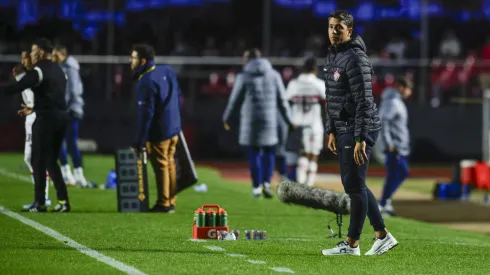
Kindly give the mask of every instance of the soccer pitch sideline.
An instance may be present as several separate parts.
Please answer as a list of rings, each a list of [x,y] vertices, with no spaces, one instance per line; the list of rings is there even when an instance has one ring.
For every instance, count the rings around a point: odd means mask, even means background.
[[[251,198],[249,185],[227,182],[220,177],[217,171],[204,167],[198,167],[200,182],[208,184],[208,193],[199,193],[190,188],[178,195],[176,214],[146,213],[117,213],[115,190],[104,190],[69,188],[73,213],[18,213],[21,205],[30,202],[33,197],[32,184],[25,181],[28,176],[27,172],[21,169],[23,162],[21,154],[0,154],[0,206],[5,208],[0,213],[0,274],[201,274],[274,274],[283,273],[308,274],[335,274],[351,272],[355,274],[488,274],[490,267],[490,240],[487,235],[460,231],[400,218],[391,218],[387,223],[400,244],[392,251],[382,256],[349,256],[327,257],[321,255],[321,249],[333,247],[340,239],[328,239],[327,222],[335,217],[331,213],[281,204],[277,198],[270,200],[255,200]],[[211,241],[197,242],[191,241],[191,227],[194,210],[206,203],[216,203],[228,210],[230,230],[237,229],[241,231],[240,241]],[[111,156],[85,156],[84,161],[87,178],[98,183],[104,183],[108,172],[115,164]],[[267,230],[268,240],[262,241],[243,240],[246,229]],[[361,242],[361,253],[365,253],[371,246],[373,235],[367,220]],[[151,171],[149,171],[150,200],[153,205],[155,187]],[[348,217],[344,217],[343,235],[347,229]],[[55,191],[51,188],[51,199]]]

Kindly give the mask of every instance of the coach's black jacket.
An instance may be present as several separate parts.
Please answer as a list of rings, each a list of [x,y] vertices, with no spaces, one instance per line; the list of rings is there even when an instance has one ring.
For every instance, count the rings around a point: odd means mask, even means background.
[[[40,60],[32,70],[28,71],[24,77],[19,82],[14,81],[8,85],[0,87],[0,96],[20,93],[26,89],[31,88],[34,94],[34,111],[39,115],[52,112],[66,112],[67,108],[65,97],[66,86],[67,78],[60,66],[50,60]]]
[[[337,135],[342,133],[353,132],[356,140],[365,140],[369,132],[380,130],[381,126],[376,105],[372,93],[372,78],[373,70],[369,59],[366,54],[366,47],[364,42],[360,36],[354,36],[350,40],[335,47],[331,46],[326,59],[326,64],[324,68],[327,104],[327,121],[326,130],[327,134],[333,133]]]

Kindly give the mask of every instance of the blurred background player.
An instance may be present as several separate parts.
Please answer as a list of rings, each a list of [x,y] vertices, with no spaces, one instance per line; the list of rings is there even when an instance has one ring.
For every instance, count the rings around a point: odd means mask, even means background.
[[[67,77],[66,99],[69,113],[69,121],[65,139],[59,156],[59,160],[61,164],[61,169],[64,181],[68,185],[76,185],[82,187],[88,187],[88,184],[83,172],[82,157],[77,144],[79,121],[84,117],[83,108],[84,104],[83,95],[83,84],[79,72],[80,67],[78,62],[73,56],[69,55],[66,47],[62,45],[56,45],[53,50],[53,61],[60,65]],[[73,173],[72,175],[67,152],[71,156],[73,167]]]
[[[394,216],[395,212],[391,202],[392,197],[396,191],[407,177],[409,172],[408,161],[408,157],[410,153],[410,136],[408,126],[408,113],[404,101],[412,95],[412,90],[413,84],[408,80],[404,78],[397,78],[395,87],[387,88],[382,94],[379,112],[382,126],[380,148],[385,153],[386,177],[381,199],[380,198],[379,205],[382,214],[386,216]]]
[[[286,153],[286,146],[289,130],[288,125],[282,117],[278,111],[277,118],[278,116],[278,143],[276,147],[276,152],[275,167],[280,176],[281,180],[284,180],[288,178],[287,172]]]
[[[292,115],[293,123],[301,129],[301,151],[300,156],[297,162],[296,175],[296,180],[298,183],[307,184],[311,187],[314,183],[318,166],[317,162],[318,156],[323,148],[324,136],[324,121],[326,117],[326,107],[325,82],[317,77],[317,66],[315,57],[308,57],[303,64],[303,72],[296,78],[291,81],[287,88],[287,99],[292,102]]]
[[[239,144],[248,148],[249,167],[253,183],[253,197],[258,198],[262,195],[267,198],[272,198],[271,178],[274,170],[276,147],[279,141],[278,134],[278,127],[279,119],[277,115],[279,111],[289,127],[294,128],[291,120],[290,109],[285,97],[285,88],[279,73],[273,69],[271,63],[266,59],[261,57],[260,51],[254,48],[245,52],[243,58],[244,67],[242,72],[237,75],[230,97],[223,116],[224,129],[228,131],[230,127],[228,123],[229,119],[237,110],[241,110]]]
[[[36,114],[37,113],[33,112],[25,116],[25,141],[24,156],[24,160],[29,170],[31,175],[32,183],[34,184],[33,168],[31,163],[32,155],[32,126],[36,118]],[[30,56],[28,51],[21,51],[21,64],[15,67],[13,73],[16,81],[20,81],[25,75],[27,70],[31,70],[33,67]],[[34,95],[32,90],[29,88],[22,91],[22,98],[23,102],[22,107],[25,107],[33,109],[34,107]],[[45,203],[46,207],[50,207],[51,201],[49,198],[49,175],[46,171],[46,182],[47,182],[45,190]],[[28,209],[32,207],[34,203],[23,205],[23,209]]]

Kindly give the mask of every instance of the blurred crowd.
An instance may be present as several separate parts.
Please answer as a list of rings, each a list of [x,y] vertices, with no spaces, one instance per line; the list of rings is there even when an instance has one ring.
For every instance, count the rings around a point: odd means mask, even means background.
[[[138,42],[146,42],[155,46],[157,55],[186,56],[216,56],[225,57],[240,56],[246,48],[261,45],[260,31],[252,35],[247,29],[238,29],[231,33],[229,29],[191,26],[180,23],[172,23],[163,16],[151,15],[151,24],[139,17],[133,18],[130,24],[112,26],[102,22],[93,39],[87,39],[84,30],[77,29],[73,22],[52,17],[46,17],[33,24],[29,24],[18,30],[9,25],[1,25],[0,54],[16,54],[31,41],[41,34],[67,46],[73,55],[127,55],[132,44]],[[429,98],[438,97],[441,102],[448,101],[451,96],[481,97],[480,74],[490,73],[490,66],[477,66],[474,62],[490,60],[490,37],[480,44],[483,39],[467,39],[468,34],[461,28],[454,30],[449,28],[437,35],[431,34],[429,52],[431,65],[427,72],[427,79],[420,79],[420,66],[400,66],[405,59],[415,60],[421,58],[420,31],[403,24],[398,31],[392,31],[382,36],[377,35],[377,27],[374,23],[372,27],[364,27],[355,29],[366,41],[369,55],[377,60],[389,61],[396,65],[375,66],[374,91],[377,97],[383,89],[392,85],[396,76],[404,75],[414,79],[414,83],[425,83]],[[321,25],[312,25],[307,31],[299,27],[283,30],[272,29],[268,56],[281,57],[304,57],[309,56],[324,57],[328,48],[327,30]],[[233,67],[227,69],[221,68],[216,70],[212,68],[199,69],[207,73],[209,82],[201,85],[204,93],[227,95],[233,84],[234,76],[239,68]],[[286,84],[296,73],[296,67],[285,66],[279,69]],[[416,88],[414,98],[418,99]]]

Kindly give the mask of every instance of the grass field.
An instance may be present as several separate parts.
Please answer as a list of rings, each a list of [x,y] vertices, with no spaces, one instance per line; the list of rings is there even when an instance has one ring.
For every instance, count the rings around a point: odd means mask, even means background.
[[[339,274],[343,272],[354,272],[358,274],[488,274],[490,267],[490,240],[487,235],[454,230],[443,227],[400,218],[391,218],[386,222],[400,244],[386,255],[375,257],[326,257],[321,255],[321,249],[333,247],[339,239],[328,239],[327,221],[334,218],[334,214],[293,206],[282,205],[276,198],[272,200],[252,200],[249,185],[224,181],[217,171],[199,166],[200,182],[207,183],[209,190],[205,193],[199,193],[190,188],[179,195],[176,214],[133,213],[118,213],[116,209],[116,194],[114,190],[104,190],[69,188],[73,212],[69,213],[22,214],[21,216],[48,227],[85,246],[147,274],[274,274],[282,272],[301,274]],[[122,272],[75,249],[9,216],[0,214],[0,274],[118,274]],[[240,229],[243,238],[245,229],[267,230],[268,241],[215,241],[191,242],[191,227],[194,210],[206,203],[216,203],[228,210],[230,229]],[[33,196],[32,184],[13,178],[13,174],[27,175],[26,171],[19,168],[23,165],[22,155],[0,155],[0,206],[17,213],[21,205],[31,201]],[[104,183],[108,172],[114,165],[113,157],[97,156],[87,156],[84,160],[86,177],[98,183]],[[361,253],[367,252],[372,243],[372,231],[367,221],[361,243]],[[150,172],[150,198],[153,205],[155,186]],[[348,218],[346,218],[343,235],[346,233]],[[51,187],[51,199],[55,191]]]

